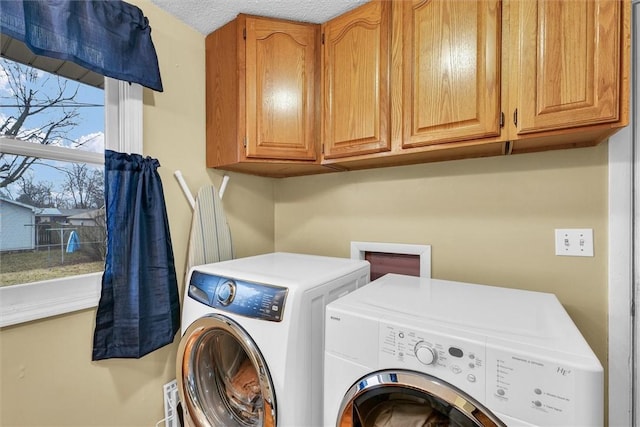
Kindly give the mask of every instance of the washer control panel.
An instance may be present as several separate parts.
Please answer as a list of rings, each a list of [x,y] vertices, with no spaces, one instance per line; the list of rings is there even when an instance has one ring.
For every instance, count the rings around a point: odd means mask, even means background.
[[[583,365],[572,366],[549,358],[541,358],[535,348],[528,349],[516,343],[504,343],[499,345],[482,336],[456,331],[449,334],[443,332],[444,328],[438,327],[427,330],[381,321],[379,325],[378,356],[378,368],[388,368],[408,369],[429,374],[462,390],[496,412],[540,426],[566,426],[571,425],[590,426],[601,425],[603,418],[603,384],[601,369],[580,369]]]
[[[204,304],[222,311],[233,313],[248,317],[277,322],[281,321],[288,290],[287,288],[231,279],[194,270],[190,278],[188,292],[189,297]]]
[[[444,380],[468,393],[480,401],[484,401],[486,372],[485,363],[485,348],[484,343],[474,340],[448,336],[431,331],[421,331],[400,325],[385,323],[380,323],[379,334],[379,361],[381,366],[409,369],[426,373]]]

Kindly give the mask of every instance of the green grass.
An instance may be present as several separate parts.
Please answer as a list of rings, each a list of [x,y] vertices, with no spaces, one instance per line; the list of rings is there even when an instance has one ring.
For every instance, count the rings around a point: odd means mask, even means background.
[[[71,253],[62,253],[58,247],[47,250],[0,253],[0,286],[5,286],[57,278],[72,275],[76,275],[102,271],[104,267],[104,260],[97,261],[82,250]]]

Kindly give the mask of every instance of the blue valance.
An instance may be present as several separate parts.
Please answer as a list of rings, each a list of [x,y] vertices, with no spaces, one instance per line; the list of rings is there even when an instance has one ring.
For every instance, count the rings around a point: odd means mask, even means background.
[[[137,83],[157,91],[163,91],[156,52],[151,37],[151,30],[148,20],[139,8],[119,0],[0,0],[0,32],[25,43],[35,54],[73,62],[102,75],[124,81]]]

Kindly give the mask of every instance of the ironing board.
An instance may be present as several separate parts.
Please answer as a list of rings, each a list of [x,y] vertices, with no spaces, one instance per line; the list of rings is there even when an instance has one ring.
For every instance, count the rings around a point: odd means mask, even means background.
[[[223,208],[222,202],[215,187],[211,185],[200,188],[197,194],[194,207],[187,256],[187,274],[192,266],[228,260],[233,258],[233,251],[230,231]]]

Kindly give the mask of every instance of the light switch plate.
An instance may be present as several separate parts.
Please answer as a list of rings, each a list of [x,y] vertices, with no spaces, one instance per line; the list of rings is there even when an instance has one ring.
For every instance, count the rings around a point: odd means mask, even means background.
[[[555,254],[559,256],[575,256],[592,257],[594,256],[593,233],[593,229],[555,229]]]

